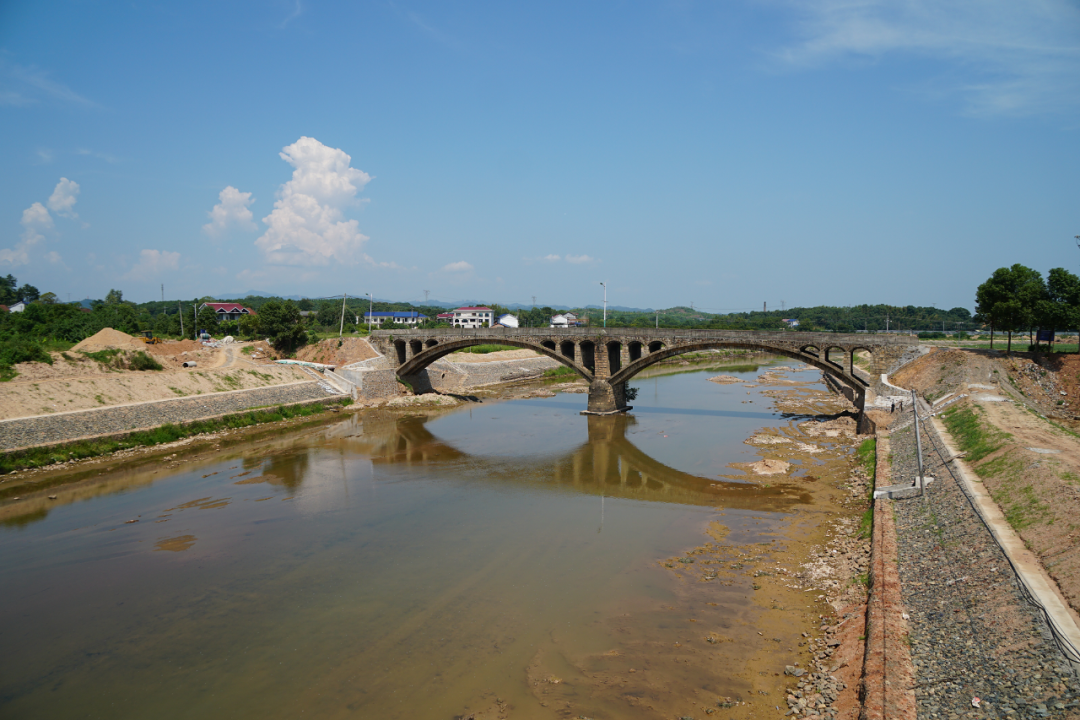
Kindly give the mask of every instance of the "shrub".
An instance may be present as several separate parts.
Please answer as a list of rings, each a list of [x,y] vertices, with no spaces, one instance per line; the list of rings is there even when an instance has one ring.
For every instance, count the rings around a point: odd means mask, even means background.
[[[163,370],[163,366],[155,359],[144,351],[136,351],[128,360],[129,369],[142,371],[149,370],[159,371]]]

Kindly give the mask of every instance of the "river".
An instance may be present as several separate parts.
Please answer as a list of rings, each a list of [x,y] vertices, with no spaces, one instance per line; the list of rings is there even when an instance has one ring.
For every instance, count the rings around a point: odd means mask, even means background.
[[[759,428],[789,429],[803,419],[775,411],[765,385],[709,383],[716,368],[640,378],[632,417],[582,417],[586,395],[468,404],[452,411],[349,415],[314,429],[284,433],[189,462],[181,451],[159,462],[98,479],[109,490],[63,499],[31,517],[10,516],[0,531],[0,606],[4,652],[0,656],[0,716],[7,718],[451,718],[664,717],[706,706],[734,708],[724,717],[755,715],[746,706],[765,681],[776,692],[781,643],[787,652],[818,607],[802,599],[790,623],[768,621],[752,575],[732,572],[698,578],[688,550],[713,542],[748,562],[775,562],[764,556],[791,542],[791,519],[830,500],[803,481],[809,464],[772,483],[746,482],[732,464],[759,460],[759,449],[743,442]],[[752,383],[763,367],[723,369]],[[794,380],[817,380],[817,373],[791,372]]]

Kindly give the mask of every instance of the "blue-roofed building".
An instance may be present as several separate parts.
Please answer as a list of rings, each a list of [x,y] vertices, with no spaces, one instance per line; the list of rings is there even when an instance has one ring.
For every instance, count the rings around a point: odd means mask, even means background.
[[[402,311],[398,312],[373,312],[364,314],[364,324],[370,323],[373,326],[379,326],[392,323],[415,326],[426,321],[429,317],[416,311]]]

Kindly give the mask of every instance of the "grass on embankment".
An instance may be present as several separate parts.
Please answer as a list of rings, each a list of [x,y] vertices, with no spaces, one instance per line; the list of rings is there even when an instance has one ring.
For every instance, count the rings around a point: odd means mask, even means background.
[[[972,407],[957,407],[942,413],[941,417],[950,433],[956,439],[960,450],[967,453],[967,461],[977,462],[1001,448],[1010,435],[987,425],[980,420],[978,411]]]
[[[119,437],[105,438],[67,443],[6,453],[0,456],[0,475],[23,469],[42,467],[57,463],[100,456],[135,447],[148,447],[171,442],[195,435],[231,429],[238,429],[260,424],[314,415],[329,411],[329,406],[320,402],[301,405],[282,406],[264,410],[251,410],[214,419],[202,420],[181,424],[167,424],[150,430],[135,432]],[[346,397],[337,404],[348,406],[353,402]]]
[[[479,354],[487,354],[496,352],[516,350],[521,349],[521,348],[510,346],[494,344],[483,344],[479,345],[471,346],[458,351],[456,352]]]
[[[872,535],[873,523],[873,495],[876,483],[877,448],[875,438],[869,438],[862,442],[856,450],[856,457],[869,479],[869,507],[862,515],[859,526],[859,537],[868,538]]]
[[[1001,453],[992,458],[987,458],[1005,447],[1012,435],[992,426],[981,417],[981,409],[968,407],[951,409],[940,415],[950,433],[956,440],[960,450],[967,452],[966,459],[981,478],[994,481],[985,483],[991,496],[998,504],[1010,525],[1018,531],[1035,524],[1053,522],[1053,514],[1048,504],[1041,500],[1027,474],[1027,461],[1023,456],[1009,452]]]

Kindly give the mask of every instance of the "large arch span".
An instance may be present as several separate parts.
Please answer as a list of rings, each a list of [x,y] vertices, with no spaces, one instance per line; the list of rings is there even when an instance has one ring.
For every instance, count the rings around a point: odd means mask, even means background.
[[[663,360],[683,354],[714,349],[743,349],[767,352],[791,358],[815,367],[829,374],[850,387],[858,394],[864,393],[869,384],[855,375],[845,372],[839,364],[829,361],[822,360],[815,356],[801,350],[795,351],[786,348],[760,344],[722,342],[703,342],[667,348],[651,353],[632,363],[611,376],[608,382],[615,383],[626,383],[643,370]]]
[[[580,376],[591,383],[595,378],[593,372],[568,357],[561,355],[545,345],[510,338],[480,339],[473,338],[439,343],[425,347],[420,353],[413,356],[398,367],[397,375],[404,378],[418,373],[446,355],[475,346],[487,344],[496,344],[528,349],[555,360],[577,372]],[[395,353],[399,349],[395,345]]]

